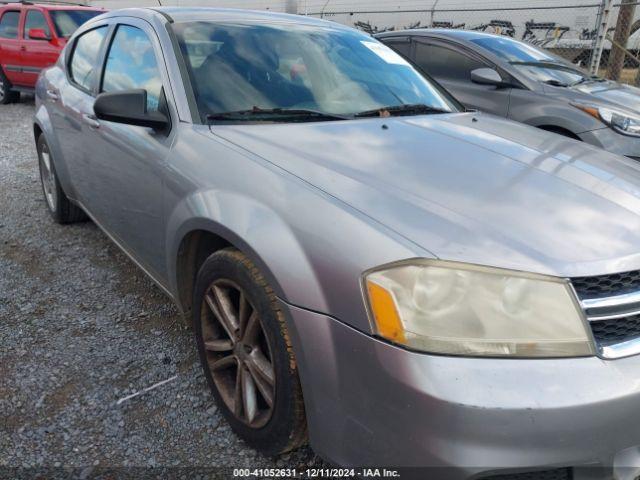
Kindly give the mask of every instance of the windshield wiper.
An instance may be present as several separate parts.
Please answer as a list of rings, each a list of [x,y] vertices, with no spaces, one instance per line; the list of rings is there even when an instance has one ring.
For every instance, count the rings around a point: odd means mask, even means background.
[[[354,117],[375,117],[379,116],[382,117],[388,115],[392,116],[395,115],[410,115],[429,114],[452,113],[452,111],[423,104],[404,104],[400,105],[397,105],[382,107],[370,110],[364,111],[354,114]]]
[[[548,79],[550,80],[545,80],[543,83],[554,86],[561,87],[567,87],[575,85],[573,84],[568,84],[555,79]]]
[[[352,117],[307,109],[295,109],[279,108],[263,109],[256,107],[252,109],[211,113],[206,115],[207,121],[272,121],[276,118],[294,118],[300,120],[304,119],[313,120],[347,120]]]
[[[585,77],[569,85],[571,87],[585,83],[590,82],[603,82],[607,80],[596,75],[593,75],[589,77]]]

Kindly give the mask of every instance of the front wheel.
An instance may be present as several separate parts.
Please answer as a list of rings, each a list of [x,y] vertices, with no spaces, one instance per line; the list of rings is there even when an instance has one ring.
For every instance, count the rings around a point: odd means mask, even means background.
[[[40,176],[45,202],[51,215],[56,222],[61,224],[78,222],[86,219],[85,213],[77,206],[71,203],[64,192],[57,177],[53,159],[49,147],[43,134],[38,137],[36,146],[37,150]]]
[[[255,265],[237,249],[227,248],[214,253],[204,263],[197,276],[193,308],[193,322],[199,355],[209,386],[223,414],[233,429],[246,443],[267,455],[280,454],[300,446],[306,439],[306,422],[302,394],[295,360],[283,314],[273,291]]]

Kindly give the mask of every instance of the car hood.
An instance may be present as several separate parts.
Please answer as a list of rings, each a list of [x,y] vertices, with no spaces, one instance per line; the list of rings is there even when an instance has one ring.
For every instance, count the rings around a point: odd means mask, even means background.
[[[637,163],[570,139],[485,114],[466,113],[290,124],[212,125],[213,133],[288,171],[395,231],[418,246],[439,258],[563,276],[592,275],[640,268],[640,168]]]
[[[622,84],[612,81],[603,81],[601,82],[594,82],[588,83],[574,87],[574,89],[580,92],[594,97],[601,102],[619,106],[625,109],[640,112],[640,89],[629,85]]]

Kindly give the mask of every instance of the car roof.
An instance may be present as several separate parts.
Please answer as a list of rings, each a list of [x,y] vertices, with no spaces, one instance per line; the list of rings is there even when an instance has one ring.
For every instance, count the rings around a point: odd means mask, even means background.
[[[312,25],[328,27],[338,29],[345,29],[350,28],[339,24],[306,16],[273,12],[242,9],[203,7],[153,7],[150,9],[158,12],[176,22],[200,21],[241,22],[282,22],[299,24],[304,25]]]
[[[21,2],[5,3],[0,1],[0,8],[17,9],[24,7],[35,7],[47,10],[77,10],[100,11],[106,11],[104,7],[99,7],[68,3],[61,4],[47,3],[35,3]]]
[[[424,28],[420,29],[415,29],[399,30],[384,32],[374,36],[378,38],[397,36],[429,36],[455,39],[467,41],[471,41],[476,39],[500,36],[495,34],[470,30],[439,28]]]

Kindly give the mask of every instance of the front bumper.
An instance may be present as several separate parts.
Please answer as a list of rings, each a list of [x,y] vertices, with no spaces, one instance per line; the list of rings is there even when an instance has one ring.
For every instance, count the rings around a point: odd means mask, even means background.
[[[612,153],[629,157],[636,159],[640,159],[640,137],[634,137],[620,134],[608,127],[603,128],[579,134],[580,139],[585,142],[599,147]]]
[[[611,478],[616,467],[616,478],[633,480],[640,472],[640,407],[640,356],[611,361],[596,358],[528,360],[487,359],[437,356],[411,352],[374,339],[327,316],[282,304],[290,312],[291,330],[303,388],[312,447],[324,458],[340,466],[436,467],[438,474],[427,478],[468,479],[502,473],[560,467],[575,467],[573,479]]]

